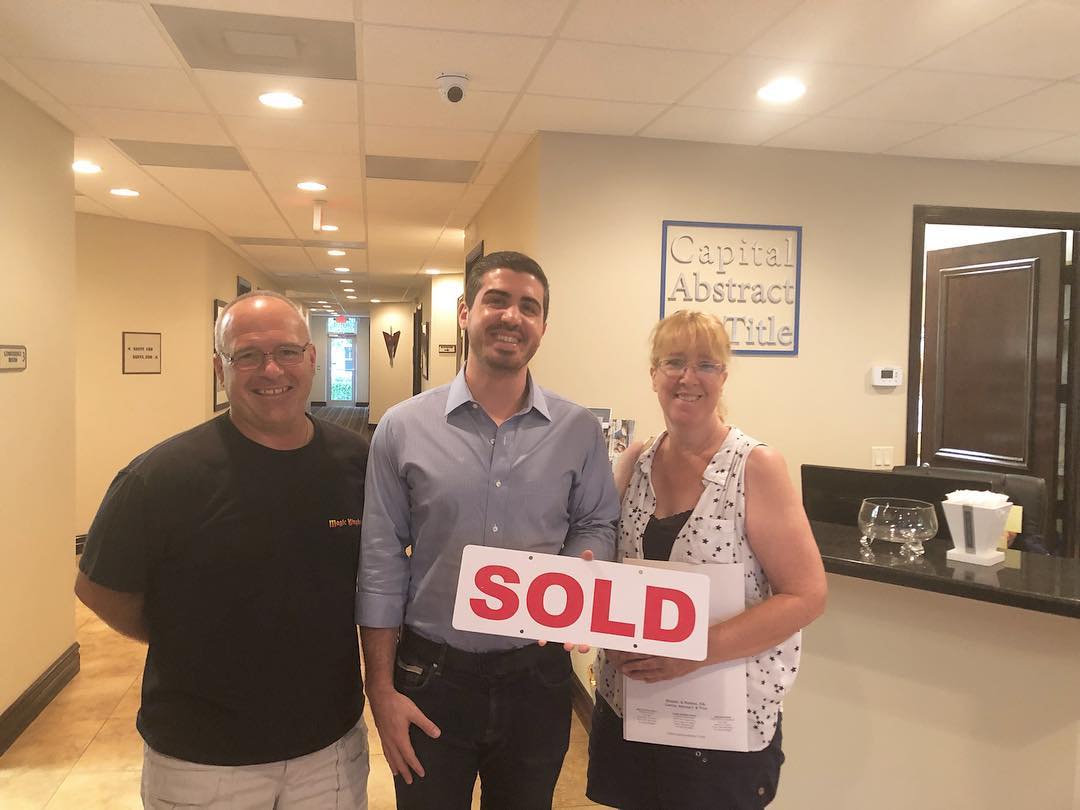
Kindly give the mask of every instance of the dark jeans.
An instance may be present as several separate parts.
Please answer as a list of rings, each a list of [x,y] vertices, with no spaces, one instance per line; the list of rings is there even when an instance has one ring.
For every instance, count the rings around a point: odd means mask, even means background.
[[[784,760],[780,719],[773,739],[764,750],[749,752],[717,751],[626,741],[623,737],[623,721],[601,697],[597,695],[590,738],[587,795],[592,801],[626,810],[761,810],[773,800],[777,790],[780,768]]]
[[[400,642],[394,676],[396,689],[411,699],[441,729],[441,735],[433,740],[413,725],[409,737],[426,774],[409,785],[395,777],[398,810],[468,810],[477,774],[481,781],[481,807],[485,810],[548,810],[569,742],[572,669],[568,653],[558,644],[532,645],[506,653],[467,653],[432,642],[406,630]]]

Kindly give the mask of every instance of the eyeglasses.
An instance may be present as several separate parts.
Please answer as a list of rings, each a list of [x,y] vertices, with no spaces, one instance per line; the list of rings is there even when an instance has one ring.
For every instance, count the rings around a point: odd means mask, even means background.
[[[708,361],[702,361],[692,364],[688,363],[686,359],[678,357],[670,357],[659,360],[658,369],[671,378],[681,377],[691,365],[699,376],[715,376],[725,372],[725,364]]]
[[[266,359],[272,357],[275,363],[281,367],[298,365],[303,359],[307,348],[313,344],[309,343],[303,345],[295,344],[283,344],[276,347],[271,352],[264,352],[255,348],[244,349],[231,355],[220,352],[219,355],[237,369],[247,371],[263,368]]]

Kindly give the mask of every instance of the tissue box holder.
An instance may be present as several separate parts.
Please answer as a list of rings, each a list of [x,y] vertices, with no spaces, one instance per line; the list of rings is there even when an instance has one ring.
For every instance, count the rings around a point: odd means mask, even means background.
[[[1004,528],[1012,503],[998,508],[971,506],[945,501],[942,505],[946,516],[955,547],[945,553],[948,560],[986,566],[995,565],[1004,561],[1005,553],[996,549]],[[964,510],[971,510],[971,522],[969,526],[965,526]]]

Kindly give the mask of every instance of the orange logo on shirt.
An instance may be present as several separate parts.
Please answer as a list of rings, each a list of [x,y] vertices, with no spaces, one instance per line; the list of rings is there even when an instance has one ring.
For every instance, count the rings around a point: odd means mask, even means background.
[[[361,526],[361,520],[353,517],[347,517],[349,518],[335,519],[328,519],[328,528],[357,527]]]

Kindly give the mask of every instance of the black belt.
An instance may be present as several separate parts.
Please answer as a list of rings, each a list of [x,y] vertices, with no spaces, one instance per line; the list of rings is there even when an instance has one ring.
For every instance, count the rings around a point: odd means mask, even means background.
[[[407,654],[412,654],[443,669],[490,677],[497,677],[529,669],[533,663],[543,658],[568,654],[560,643],[553,643],[543,646],[534,643],[511,650],[483,652],[469,652],[425,638],[406,626],[403,631],[399,643],[399,649]]]

